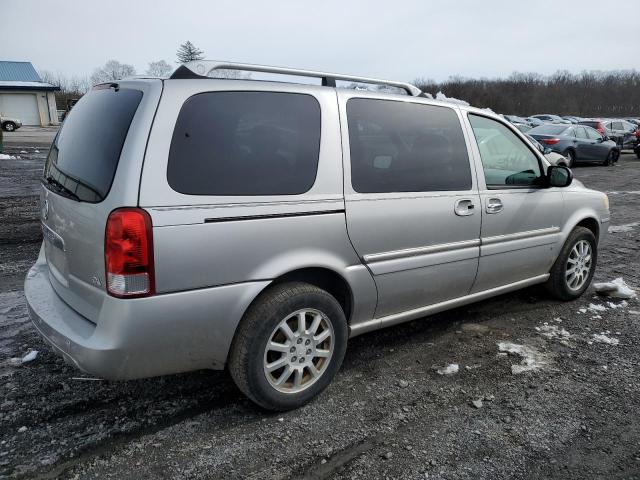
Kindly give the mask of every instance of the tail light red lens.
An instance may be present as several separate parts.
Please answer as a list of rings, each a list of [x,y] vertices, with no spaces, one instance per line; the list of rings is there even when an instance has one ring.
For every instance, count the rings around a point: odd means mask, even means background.
[[[560,139],[556,138],[550,138],[546,139],[542,139],[542,142],[547,145],[554,145],[560,142]]]
[[[137,208],[122,208],[112,211],[108,218],[105,235],[105,261],[107,290],[110,295],[121,298],[127,298],[149,296],[155,293],[153,258],[152,223],[149,214],[144,210]]]

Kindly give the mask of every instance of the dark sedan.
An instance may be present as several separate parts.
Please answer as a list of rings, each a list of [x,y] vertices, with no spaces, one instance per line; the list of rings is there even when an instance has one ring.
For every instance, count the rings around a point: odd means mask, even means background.
[[[569,167],[573,166],[577,161],[599,162],[605,165],[611,165],[618,160],[620,153],[619,148],[615,142],[610,140],[591,127],[576,125],[560,125],[548,124],[531,129],[528,133],[542,144],[561,154],[567,158]]]

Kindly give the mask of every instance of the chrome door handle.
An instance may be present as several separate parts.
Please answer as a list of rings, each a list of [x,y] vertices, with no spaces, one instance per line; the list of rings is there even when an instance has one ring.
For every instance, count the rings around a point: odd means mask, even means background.
[[[468,199],[460,199],[455,202],[454,209],[455,214],[459,216],[468,216],[474,214],[475,205],[472,200]]]
[[[500,213],[503,209],[503,205],[500,199],[498,198],[489,198],[486,205],[486,212],[490,214]]]

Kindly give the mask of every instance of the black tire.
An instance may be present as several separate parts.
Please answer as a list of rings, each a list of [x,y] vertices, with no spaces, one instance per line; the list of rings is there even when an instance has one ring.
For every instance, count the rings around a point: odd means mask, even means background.
[[[283,411],[297,408],[305,404],[321,393],[330,383],[341,366],[347,346],[348,330],[346,318],[342,307],[332,295],[316,286],[300,282],[289,282],[274,285],[261,294],[248,309],[238,327],[230,351],[228,364],[230,373],[239,389],[255,403],[269,410]],[[266,348],[281,321],[300,309],[313,309],[321,312],[330,323],[333,329],[333,352],[318,378],[301,391],[292,393],[282,392],[276,389],[269,381],[265,372]],[[283,357],[288,357],[289,353],[282,353]]]
[[[567,165],[570,169],[571,168],[573,167],[575,163],[576,157],[575,151],[571,149],[567,149],[563,154],[563,155],[567,160]]]
[[[592,280],[595,270],[597,262],[597,243],[594,235],[589,229],[582,227],[576,227],[570,234],[563,247],[550,272],[550,276],[545,285],[548,292],[557,299],[564,301],[570,301],[579,298],[589,286]],[[569,286],[567,279],[567,267],[569,263],[569,257],[574,247],[581,241],[585,241],[589,243],[591,247],[591,261],[588,274],[584,283],[579,288],[573,289]]]
[[[16,124],[13,122],[8,121],[8,122],[3,123],[2,126],[3,129],[8,132],[12,132],[16,130]]]
[[[607,157],[603,163],[603,166],[612,166],[618,159],[619,155],[619,151],[614,149],[613,149],[608,153]]]

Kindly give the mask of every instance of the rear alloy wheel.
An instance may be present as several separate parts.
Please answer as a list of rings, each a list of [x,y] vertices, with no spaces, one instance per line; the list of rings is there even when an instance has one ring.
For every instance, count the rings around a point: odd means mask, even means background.
[[[550,277],[546,284],[547,290],[556,298],[567,301],[575,299],[581,296],[590,284],[595,270],[597,258],[597,246],[595,236],[589,229],[582,227],[576,227],[570,234],[550,272]]]
[[[8,132],[12,132],[15,131],[16,127],[16,124],[12,122],[5,122],[2,126],[3,129]]]
[[[574,166],[576,156],[574,151],[569,149],[564,152],[563,155],[567,160],[567,166],[570,168]]]
[[[238,327],[229,356],[229,370],[238,388],[257,404],[269,410],[287,410],[300,407],[322,392],[329,384],[339,369],[346,350],[348,332],[346,319],[341,306],[336,299],[327,292],[313,285],[300,282],[293,282],[274,285],[266,290],[250,307]]]

